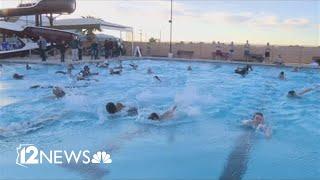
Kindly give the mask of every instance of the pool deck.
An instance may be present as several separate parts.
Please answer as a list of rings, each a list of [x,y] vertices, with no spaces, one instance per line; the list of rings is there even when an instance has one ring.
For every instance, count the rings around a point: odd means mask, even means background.
[[[256,62],[234,61],[222,60],[200,59],[192,59],[178,58],[156,57],[141,57],[123,56],[122,57],[107,59],[111,61],[115,61],[122,60],[120,61],[134,60],[153,60],[170,61],[191,62],[216,63],[222,63],[237,64],[242,65],[246,64],[255,65],[265,66],[282,67],[298,67],[309,68],[320,69],[320,66],[316,67],[312,66],[309,64],[302,64],[286,63],[285,65],[281,66],[273,64],[269,64]],[[84,56],[82,61],[73,61],[69,58],[66,58],[66,61],[63,63],[60,62],[60,57],[58,56],[50,57],[46,60],[48,61],[42,62],[41,59],[37,56],[32,56],[30,57],[14,58],[4,59],[0,59],[0,63],[20,63],[39,64],[56,65],[75,64],[96,63],[100,63],[105,61],[105,59],[101,58],[97,60],[91,60],[89,56]]]

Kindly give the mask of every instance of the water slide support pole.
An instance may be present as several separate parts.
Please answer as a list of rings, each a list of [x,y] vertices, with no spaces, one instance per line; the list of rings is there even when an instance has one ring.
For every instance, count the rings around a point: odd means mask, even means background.
[[[53,20],[54,22],[53,14],[51,12],[48,18],[49,18],[50,27],[53,27]]]
[[[37,15],[39,14],[35,15],[35,26],[37,26],[38,28],[39,24],[39,15]]]
[[[42,14],[40,15],[39,16],[40,26],[43,26],[42,18]]]

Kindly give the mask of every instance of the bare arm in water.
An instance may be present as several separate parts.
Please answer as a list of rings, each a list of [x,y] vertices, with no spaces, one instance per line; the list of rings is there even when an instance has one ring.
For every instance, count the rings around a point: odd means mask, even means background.
[[[169,119],[173,118],[174,114],[176,110],[177,106],[175,106],[170,110],[166,111],[165,113],[160,116],[160,119],[165,120],[165,119]]]
[[[308,88],[304,90],[303,91],[298,93],[299,96],[301,96],[316,89],[320,87],[319,83],[318,85],[317,85],[313,88]]]

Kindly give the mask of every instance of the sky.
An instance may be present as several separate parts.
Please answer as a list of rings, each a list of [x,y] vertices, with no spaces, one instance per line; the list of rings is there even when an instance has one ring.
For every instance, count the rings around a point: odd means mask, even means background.
[[[209,42],[218,41],[228,43],[232,41],[239,43],[244,43],[247,39],[252,44],[265,44],[269,41],[271,44],[288,45],[304,45],[311,46],[320,45],[320,0],[268,0],[270,1],[261,0],[173,0],[173,41],[179,42],[182,41],[187,42],[191,41],[196,42]],[[153,37],[162,41],[168,41],[170,36],[170,25],[168,21],[170,18],[170,0],[77,0],[77,9],[73,14],[59,17],[62,18],[75,18],[89,15],[101,18],[106,21],[116,23],[133,27],[135,31],[134,35],[135,40],[139,41],[141,33],[143,42]],[[0,0],[0,8],[12,6],[16,5],[18,0]],[[118,32],[105,31],[106,33],[118,35]]]

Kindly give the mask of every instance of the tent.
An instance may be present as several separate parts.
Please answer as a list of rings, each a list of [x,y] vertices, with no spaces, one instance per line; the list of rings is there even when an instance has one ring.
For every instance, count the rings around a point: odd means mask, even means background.
[[[52,28],[54,28],[64,30],[78,30],[94,28],[97,29],[103,29],[119,31],[120,33],[120,38],[122,38],[122,32],[132,33],[131,34],[131,45],[132,53],[133,55],[134,47],[133,40],[134,32],[132,27],[122,25],[109,22],[107,22],[101,19],[91,18],[74,18],[72,19],[62,19],[54,20]],[[49,23],[45,21],[42,26],[50,27]]]

